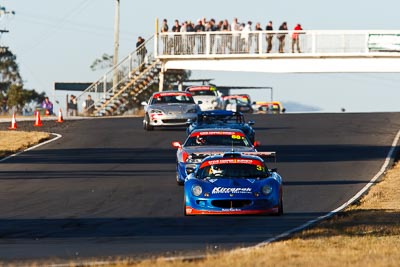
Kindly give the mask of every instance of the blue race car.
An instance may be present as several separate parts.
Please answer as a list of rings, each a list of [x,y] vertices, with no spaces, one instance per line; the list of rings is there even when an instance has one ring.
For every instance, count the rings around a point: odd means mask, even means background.
[[[237,112],[225,110],[214,110],[212,111],[205,111],[199,112],[197,116],[197,120],[191,122],[186,131],[188,135],[195,129],[213,128],[217,129],[221,128],[225,128],[238,129],[242,131],[247,135],[251,142],[255,142],[255,132],[252,126],[256,122],[252,121],[245,122],[244,116],[241,112]]]
[[[189,174],[188,178],[184,185],[184,215],[197,215],[258,214],[268,214],[283,215],[282,179],[275,169],[268,169],[264,160],[259,156],[268,156],[275,155],[275,152],[263,152],[247,153],[230,152],[220,155],[209,156],[203,160],[198,168],[193,173]]]
[[[177,174],[176,178],[179,185],[183,185],[187,176],[188,172],[198,167],[202,159],[213,154],[218,154],[234,150],[238,152],[255,152],[259,142],[252,143],[246,135],[241,130],[237,129],[224,128],[218,129],[211,128],[209,129],[197,129],[191,132],[183,144],[177,141],[171,143],[173,147],[177,148]]]

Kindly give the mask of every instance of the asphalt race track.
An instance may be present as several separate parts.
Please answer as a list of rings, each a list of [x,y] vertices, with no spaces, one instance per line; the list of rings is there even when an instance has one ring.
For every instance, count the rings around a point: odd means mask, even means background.
[[[67,121],[61,127],[49,129],[62,135],[61,139],[24,153],[0,163],[0,260],[53,259],[76,259],[125,255],[135,257],[189,255],[254,245],[301,225],[338,207],[348,200],[366,184],[380,169],[390,149],[395,136],[400,128],[400,113],[339,113],[327,114],[246,115],[246,119],[255,119],[256,139],[263,143],[258,151],[277,151],[277,163],[270,163],[270,167],[277,167],[284,180],[284,206],[285,214],[281,217],[265,216],[209,216],[183,217],[183,187],[177,185],[175,179],[175,150],[171,145],[171,141],[183,141],[185,137],[184,129],[170,129],[147,132],[142,130],[142,118],[122,118]]]

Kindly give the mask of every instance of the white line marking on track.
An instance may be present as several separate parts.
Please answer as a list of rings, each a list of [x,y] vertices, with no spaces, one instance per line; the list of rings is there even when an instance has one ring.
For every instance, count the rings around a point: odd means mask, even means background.
[[[2,159],[0,159],[0,163],[1,162],[5,161],[11,158],[19,155],[23,153],[34,149],[49,143],[57,140],[62,137],[62,135],[55,133],[49,133],[51,134],[57,136],[53,138],[44,142],[38,144],[34,146],[28,148],[24,150],[13,154],[6,157]]]

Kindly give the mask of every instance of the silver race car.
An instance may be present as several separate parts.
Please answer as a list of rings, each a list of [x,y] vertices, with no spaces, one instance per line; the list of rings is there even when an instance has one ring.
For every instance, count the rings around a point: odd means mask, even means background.
[[[147,103],[143,102],[145,114],[143,121],[143,126],[145,130],[149,131],[154,129],[154,127],[173,126],[187,126],[187,120],[194,120],[197,118],[197,114],[200,110],[199,106],[195,103],[193,97],[189,92],[177,91],[164,91],[162,92],[157,92],[152,95]]]

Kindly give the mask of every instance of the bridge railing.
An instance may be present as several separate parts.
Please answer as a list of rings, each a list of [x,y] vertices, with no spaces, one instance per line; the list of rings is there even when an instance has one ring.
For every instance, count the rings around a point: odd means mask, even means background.
[[[233,57],[248,56],[253,57],[268,56],[272,57],[277,56],[288,56],[288,54],[298,53],[297,44],[293,44],[292,38],[294,34],[298,34],[300,52],[297,56],[322,56],[346,56],[363,55],[374,53],[392,53],[392,55],[399,56],[400,48],[400,30],[396,31],[346,31],[324,30],[312,30],[308,31],[253,31],[249,32],[241,31],[229,32],[225,31],[205,32],[160,33],[157,42],[157,53],[160,58],[209,57]],[[271,37],[271,41],[272,47],[271,51],[267,52],[268,44],[268,37]],[[282,51],[278,51],[281,44],[283,47]]]

